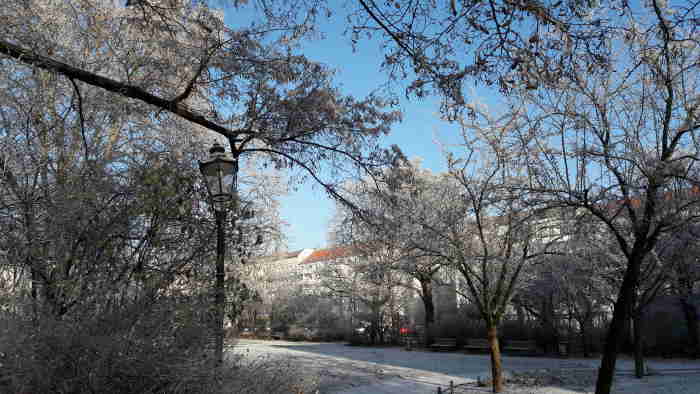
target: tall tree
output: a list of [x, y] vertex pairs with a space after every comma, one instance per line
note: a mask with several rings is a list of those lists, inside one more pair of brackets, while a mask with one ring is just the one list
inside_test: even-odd
[[394, 250], [381, 246], [367, 247], [346, 246], [352, 251], [349, 255], [328, 263], [321, 272], [322, 286], [331, 295], [347, 299], [349, 304], [355, 305], [353, 320], [357, 318], [362, 322], [369, 324], [367, 333], [371, 344], [382, 343], [384, 339], [385, 327], [385, 320], [392, 319], [391, 312], [392, 303], [396, 300], [400, 282], [400, 278], [391, 269], [390, 262], [394, 261]]
[[[194, 271], [201, 271], [210, 254], [211, 222], [199, 207], [202, 194], [196, 160], [203, 148], [201, 137], [181, 134], [175, 130], [187, 130], [188, 125], [175, 119], [152, 122], [139, 117], [121, 118], [111, 105], [105, 103], [104, 91], [91, 87], [76, 88], [71, 82], [44, 71], [29, 72], [26, 68], [6, 62], [0, 74], [0, 145], [4, 149], [0, 159], [0, 214], [4, 230], [0, 234], [0, 248], [3, 252], [2, 268], [13, 271], [17, 283], [29, 286], [37, 310], [59, 317], [79, 315], [87, 305], [97, 306], [92, 312], [126, 300], [141, 288], [161, 289], [180, 281]], [[270, 241], [278, 238], [280, 222], [275, 199], [282, 191], [274, 173], [245, 165], [242, 169], [242, 199], [257, 212], [254, 223]], [[130, 111], [130, 103], [118, 103], [124, 110]], [[155, 135], [144, 138], [150, 131]]]
[[[190, 129], [201, 135], [201, 127], [213, 132], [228, 143], [234, 161], [257, 154], [275, 167], [296, 170], [300, 176], [315, 179], [331, 196], [343, 200], [336, 190], [338, 179], [357, 169], [367, 171], [382, 162], [385, 156], [375, 142], [401, 116], [395, 111], [383, 111], [390, 103], [375, 94], [361, 100], [341, 94], [332, 84], [332, 71], [294, 52], [296, 43], [310, 29], [308, 23], [293, 24], [295, 8], [289, 8], [285, 19], [266, 7], [267, 23], [234, 29], [224, 26], [222, 15], [204, 2], [183, 0], [144, 0], [123, 6], [118, 2], [103, 0], [33, 0], [29, 2], [11, 0], [0, 11], [0, 19], [7, 21], [0, 28], [0, 52], [7, 64], [28, 66], [28, 71], [45, 70], [74, 85], [77, 92], [85, 84], [103, 89], [112, 117], [147, 124], [165, 124], [172, 119], [182, 119], [200, 127]], [[222, 311], [225, 274], [223, 264], [217, 265], [217, 306]], [[234, 220], [240, 212], [237, 183], [238, 165], [234, 169]], [[223, 315], [220, 311], [218, 320], [219, 344], [223, 333]], [[301, 7], [301, 11], [313, 14], [315, 9]]]
[[[518, 187], [523, 180], [521, 169], [511, 153], [499, 146], [499, 136], [484, 134], [474, 138], [466, 122], [463, 131], [464, 142], [459, 148], [459, 155], [447, 153], [448, 173], [419, 179], [419, 183], [407, 181], [407, 174], [416, 172], [403, 170], [404, 175], [393, 179], [401, 179], [404, 185], [414, 185], [420, 188], [395, 188], [399, 207], [405, 209], [408, 224], [404, 226], [411, 248], [433, 259], [441, 260], [455, 268], [466, 282], [466, 295], [475, 305], [487, 328], [490, 347], [493, 390], [499, 392], [503, 390], [502, 370], [498, 329], [517, 286], [524, 266], [545, 251], [543, 240], [535, 238], [538, 220], [536, 210], [524, 203]], [[405, 203], [414, 198], [420, 202]]]
[[689, 18], [698, 11], [693, 8], [652, 0], [641, 13], [625, 11], [616, 20], [619, 26], [604, 44], [615, 51], [603, 68], [592, 68], [585, 62], [572, 64], [572, 70], [549, 80], [546, 65], [531, 65], [540, 90], [521, 89], [498, 128], [506, 125], [510, 131], [503, 138], [510, 150], [523, 152], [522, 161], [528, 172], [528, 183], [525, 189], [550, 205], [584, 211], [597, 220], [599, 229], [615, 240], [617, 251], [624, 257], [625, 267], [606, 341], [596, 388], [596, 394], [608, 394], [611, 389], [617, 354], [644, 262], [664, 234], [697, 218], [698, 184], [696, 165], [698, 154], [697, 136], [698, 86], [696, 23]]
[[[641, 379], [646, 374], [644, 364], [644, 314], [647, 307], [655, 300], [656, 296], [669, 285], [669, 275], [673, 268], [672, 262], [662, 260], [659, 255], [664, 253], [663, 249], [669, 245], [660, 240], [655, 247], [645, 258], [641, 264], [638, 279], [634, 289], [633, 299], [629, 306], [629, 314], [628, 318], [630, 330], [630, 334], [635, 362], [635, 376]], [[608, 266], [604, 268], [604, 276], [613, 289], [617, 289], [621, 287], [626, 267], [626, 259], [619, 253], [618, 248], [614, 246], [604, 246], [607, 257]], [[614, 293], [611, 299], [611, 304], [615, 303]], [[600, 242], [604, 245], [609, 242]]]
[[377, 229], [380, 234], [391, 234], [401, 240], [395, 247], [402, 255], [395, 266], [396, 270], [404, 274], [409, 280], [407, 286], [415, 290], [423, 303], [424, 311], [424, 342], [427, 346], [432, 343], [432, 328], [435, 322], [435, 302], [436, 288], [444, 285], [440, 279], [439, 274], [448, 261], [441, 255], [436, 255], [431, 252], [432, 248], [426, 248], [426, 245], [435, 244], [436, 240], [432, 238], [423, 238], [419, 227], [430, 223], [417, 224], [414, 215], [430, 220], [438, 220], [440, 218], [427, 214], [433, 203], [441, 197], [434, 186], [442, 175], [434, 174], [429, 171], [420, 169], [420, 161], [414, 160], [409, 162], [397, 161], [387, 172], [385, 178], [386, 187], [379, 196], [384, 200], [384, 205], [388, 207], [381, 217], [375, 217], [374, 227], [380, 224]]
[[[122, 7], [110, 1], [96, 0], [72, 1], [34, 0], [30, 3], [11, 0], [2, 11], [2, 19], [17, 22], [2, 25], [0, 51], [9, 62], [47, 70], [68, 79], [102, 88], [116, 96], [141, 102], [136, 113], [156, 120], [176, 116], [219, 134], [231, 144], [231, 153], [237, 158], [250, 152], [264, 152], [276, 166], [300, 168], [301, 173], [322, 183], [330, 193], [337, 196], [332, 179], [349, 162], [362, 165], [376, 164], [380, 157], [373, 142], [400, 116], [397, 112], [381, 110], [390, 103], [374, 94], [361, 101], [341, 94], [332, 84], [332, 71], [293, 52], [296, 43], [309, 27], [305, 25], [277, 26], [283, 18], [274, 18], [268, 23], [235, 29], [224, 26], [221, 13], [201, 3], [182, 0], [144, 0], [130, 7]], [[20, 25], [33, 26], [25, 31]], [[329, 171], [319, 171], [324, 165]]]
[[[449, 218], [440, 232], [435, 235], [444, 239], [445, 254], [464, 277], [469, 297], [475, 304], [486, 325], [490, 348], [493, 392], [500, 392], [503, 388], [501, 357], [498, 330], [511, 299], [515, 293], [524, 267], [547, 251], [547, 245], [553, 241], [536, 236], [539, 228], [548, 226], [551, 221], [559, 222], [560, 218], [540, 216], [536, 206], [528, 205], [527, 197], [518, 191], [523, 181], [521, 169], [508, 151], [498, 144], [498, 136], [485, 134], [474, 138], [465, 131], [464, 157], [460, 159], [448, 153], [449, 173], [457, 184], [450, 189], [451, 195], [461, 196], [458, 204], [446, 204], [447, 212], [439, 210], [437, 214]], [[473, 161], [478, 156], [481, 161], [477, 163]]]
[[414, 217], [430, 210], [432, 203], [441, 197], [434, 194], [433, 183], [438, 176], [426, 170], [421, 169], [418, 161], [407, 161], [402, 159], [395, 161], [393, 165], [371, 180], [367, 179], [350, 185], [346, 194], [356, 208], [355, 210], [345, 210], [339, 207], [339, 212], [342, 216], [336, 238], [341, 239], [346, 238], [344, 242], [365, 249], [369, 255], [382, 250], [382, 259], [374, 259], [375, 263], [386, 265], [385, 269], [394, 270], [403, 286], [416, 292], [422, 301], [424, 309], [424, 344], [429, 345], [432, 340], [432, 328], [435, 321], [435, 306], [434, 301], [435, 287], [440, 285], [438, 273], [446, 261], [439, 256], [432, 256], [421, 246], [430, 241], [425, 239], [416, 240], [420, 235]]

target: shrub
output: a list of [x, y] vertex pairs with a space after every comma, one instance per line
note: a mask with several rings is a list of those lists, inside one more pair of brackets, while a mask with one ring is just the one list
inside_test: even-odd
[[359, 333], [353, 332], [348, 338], [349, 345], [354, 346], [368, 345], [369, 344], [369, 340], [367, 336]]
[[73, 321], [68, 319], [58, 320], [46, 315], [34, 320], [8, 319], [0, 335], [0, 349], [6, 356], [3, 361], [3, 373], [6, 383], [13, 393], [76, 393], [99, 392], [103, 393], [166, 392], [205, 392], [212, 378], [211, 368], [207, 368], [204, 351], [207, 338], [202, 329], [191, 322], [178, 321], [177, 314], [165, 309], [151, 308], [148, 314], [124, 310], [119, 313], [112, 313], [88, 320]]
[[345, 339], [347, 330], [340, 327], [334, 327], [332, 328], [325, 328], [319, 329], [317, 333], [312, 338], [312, 340], [319, 341], [341, 341]]
[[250, 362], [241, 357], [230, 357], [222, 368], [212, 368], [210, 337], [205, 317], [197, 311], [196, 305], [175, 304], [168, 300], [151, 305], [140, 305], [90, 318], [60, 320], [45, 316], [32, 320], [22, 319], [16, 316], [7, 316], [0, 321], [0, 351], [4, 357], [0, 361], [0, 391], [22, 394], [65, 393], [102, 393], [106, 394], [137, 393], [248, 393], [252, 394], [313, 392], [315, 381], [281, 363]]
[[307, 339], [307, 335], [306, 330], [302, 327], [293, 325], [289, 328], [287, 336], [287, 339], [293, 341], [303, 341]]

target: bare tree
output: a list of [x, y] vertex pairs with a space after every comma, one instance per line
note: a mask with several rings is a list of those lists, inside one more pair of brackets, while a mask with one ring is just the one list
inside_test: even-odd
[[697, 135], [697, 62], [698, 50], [695, 39], [695, 23], [685, 18], [694, 13], [678, 15], [662, 1], [650, 1], [642, 17], [627, 11], [619, 20], [620, 26], [607, 42], [606, 46], [617, 49], [604, 68], [592, 69], [584, 62], [574, 66], [571, 72], [563, 73], [554, 83], [540, 78], [541, 90], [522, 89], [501, 121], [491, 118], [490, 125], [499, 124], [498, 131], [507, 123], [510, 132], [503, 138], [512, 151], [522, 151], [522, 163], [528, 170], [527, 190], [548, 205], [584, 211], [598, 221], [600, 231], [615, 240], [618, 253], [624, 257], [625, 267], [608, 334], [596, 388], [596, 394], [608, 394], [611, 388], [618, 348], [623, 338], [625, 324], [633, 304], [644, 262], [664, 234], [696, 219], [697, 191], [696, 161], [698, 156]]
[[[239, 30], [224, 27], [221, 13], [201, 3], [182, 0], [142, 1], [132, 7], [121, 7], [109, 1], [96, 0], [61, 2], [50, 0], [34, 0], [34, 8], [21, 1], [10, 1], [2, 11], [2, 19], [17, 22], [3, 25], [0, 51], [11, 64], [47, 70], [68, 80], [99, 87], [120, 100], [135, 100], [141, 104], [125, 115], [124, 108], [113, 107], [116, 116], [140, 116], [156, 120], [175, 116], [218, 134], [230, 143], [235, 158], [254, 152], [267, 154], [274, 166], [299, 169], [300, 173], [321, 183], [329, 193], [339, 198], [332, 180], [349, 163], [367, 166], [379, 163], [381, 156], [373, 143], [399, 116], [397, 111], [382, 111], [390, 103], [375, 94], [360, 100], [341, 94], [332, 84], [332, 70], [292, 52], [295, 43], [309, 28], [305, 25], [283, 26], [271, 25], [285, 18]], [[21, 25], [34, 26], [24, 31]]]
[[[433, 238], [424, 238], [425, 233], [420, 231], [420, 226], [430, 224], [428, 220], [437, 221], [441, 219], [429, 213], [434, 202], [442, 197], [434, 186], [442, 176], [420, 168], [420, 161], [413, 161], [400, 161], [387, 172], [385, 178], [386, 187], [381, 197], [389, 208], [386, 213], [388, 220], [385, 219], [383, 229], [378, 230], [383, 234], [390, 234], [400, 240], [395, 247], [401, 251], [401, 258], [397, 261], [396, 269], [411, 279], [407, 286], [414, 289], [421, 299], [424, 309], [425, 346], [430, 345], [432, 341], [432, 327], [435, 322], [435, 293], [436, 287], [444, 286], [439, 274], [449, 262], [441, 255], [430, 252], [438, 241]], [[427, 222], [415, 221], [416, 217], [423, 218]]]
[[693, 299], [697, 292], [697, 284], [700, 280], [700, 271], [697, 260], [698, 252], [698, 231], [697, 224], [691, 223], [690, 225], [668, 236], [661, 240], [658, 254], [664, 265], [668, 266], [669, 286], [668, 292], [678, 297], [686, 322], [689, 340], [689, 354], [694, 357], [698, 357], [700, 352], [698, 324], [699, 320], [696, 304]]
[[[333, 85], [331, 70], [294, 53], [295, 43], [310, 29], [307, 23], [291, 24], [269, 13], [266, 23], [236, 30], [224, 26], [222, 14], [205, 3], [182, 0], [143, 0], [124, 7], [113, 1], [99, 0], [73, 1], [35, 0], [30, 2], [10, 1], [0, 11], [0, 20], [13, 21], [0, 26], [0, 55], [21, 74], [44, 70], [71, 84], [76, 91], [78, 107], [82, 106], [81, 87], [87, 85], [103, 89], [109, 117], [147, 125], [162, 125], [176, 119], [188, 121], [187, 133], [202, 134], [202, 128], [213, 132], [228, 143], [235, 162], [251, 156], [263, 157], [275, 168], [293, 170], [302, 178], [310, 178], [319, 183], [330, 196], [343, 201], [337, 190], [338, 180], [357, 170], [365, 173], [382, 163], [387, 156], [375, 143], [401, 115], [397, 112], [383, 110], [392, 103], [375, 94], [361, 100], [342, 95]], [[225, 269], [222, 260], [216, 266], [218, 355], [222, 346]], [[235, 218], [241, 215], [238, 185], [239, 169], [234, 165], [232, 228], [236, 227]]]
[[[83, 103], [79, 110], [77, 94], [71, 84], [45, 72], [28, 73], [10, 67], [3, 69], [3, 90], [0, 114], [3, 129], [0, 138], [3, 153], [0, 158], [2, 194], [0, 198], [0, 211], [6, 226], [0, 236], [6, 248], [7, 263], [22, 268], [37, 312], [45, 312], [59, 318], [74, 310], [91, 313], [117, 301], [141, 283], [172, 283], [174, 275], [197, 260], [208, 243], [206, 239], [207, 221], [198, 217], [192, 206], [198, 195], [192, 161], [174, 159], [177, 154], [184, 158], [188, 153], [181, 140], [168, 138], [167, 130], [163, 130], [163, 139], [137, 144], [140, 124], [127, 126], [124, 122], [103, 120], [109, 115], [100, 104]], [[99, 102], [99, 92], [90, 89], [80, 92], [81, 97]], [[190, 249], [182, 247], [182, 239], [192, 239]], [[136, 143], [126, 150], [123, 143]], [[92, 304], [97, 308], [83, 309]]]
[[458, 147], [460, 156], [451, 153], [447, 154], [449, 172], [425, 181], [431, 193], [423, 194], [422, 210], [410, 212], [415, 231], [410, 235], [413, 247], [420, 250], [426, 255], [446, 261], [460, 272], [466, 283], [466, 295], [476, 306], [486, 325], [490, 345], [493, 391], [498, 393], [503, 389], [501, 358], [498, 337], [498, 328], [514, 293], [524, 266], [537, 256], [544, 252], [544, 242], [534, 236], [534, 231], [541, 219], [533, 208], [523, 203], [523, 197], [518, 191], [523, 178], [519, 167], [499, 144], [498, 139], [492, 139], [485, 135], [474, 138], [465, 122], [464, 135], [464, 144]]
[[541, 79], [556, 81], [561, 74], [573, 71], [571, 59], [585, 62], [593, 69], [604, 68], [614, 49], [604, 44], [616, 26], [619, 13], [627, 10], [628, 5], [625, 1], [591, 2], [547, 0], [542, 1], [472, 0], [414, 1], [406, 2], [392, 1], [359, 0], [353, 3], [349, 29], [354, 45], [367, 37], [375, 39], [378, 35], [383, 38], [385, 57], [383, 66], [392, 81], [412, 80], [406, 92], [419, 97], [436, 92], [444, 98], [442, 112], [457, 115], [464, 109], [464, 88], [469, 81], [479, 81], [507, 93], [518, 87], [536, 89], [541, 83]]
[[372, 260], [377, 263], [386, 264], [386, 268], [395, 272], [401, 285], [419, 295], [424, 307], [424, 344], [429, 345], [432, 341], [432, 329], [435, 319], [434, 289], [441, 284], [437, 274], [445, 263], [444, 258], [426, 253], [424, 246], [429, 240], [416, 238], [420, 236], [415, 220], [416, 215], [423, 217], [425, 212], [431, 210], [431, 205], [439, 196], [430, 194], [435, 192], [431, 184], [437, 176], [428, 171], [419, 168], [420, 162], [404, 160], [396, 161], [373, 180], [366, 179], [351, 185], [346, 193], [356, 208], [355, 210], [341, 210], [343, 218], [340, 223], [348, 243], [366, 250], [367, 254], [373, 254], [373, 249], [384, 250], [383, 258]]
[[[10, 1], [6, 7], [5, 19], [18, 22], [5, 24], [0, 41], [0, 51], [23, 62], [49, 68], [87, 83], [97, 84], [119, 94], [145, 101], [209, 128], [222, 130], [218, 122], [186, 107], [186, 100], [213, 86], [211, 81], [230, 82], [229, 77], [249, 70], [244, 63], [258, 60], [252, 51], [263, 36], [281, 47], [290, 48], [297, 41], [314, 35], [317, 16], [337, 13], [337, 5], [321, 0], [308, 0], [288, 2], [266, 1], [251, 2], [262, 12], [254, 24], [238, 29], [231, 35], [222, 27], [221, 12], [210, 8], [205, 1], [161, 0], [120, 1], [116, 0], [71, 1], [66, 8], [51, 0]], [[604, 67], [612, 49], [603, 44], [615, 26], [618, 14], [628, 8], [626, 1], [596, 2], [547, 1], [471, 0], [416, 1], [412, 2], [359, 0], [347, 4], [348, 33], [354, 46], [366, 38], [382, 37], [386, 54], [383, 65], [392, 80], [414, 79], [408, 90], [420, 96], [432, 91], [438, 92], [446, 98], [445, 107], [459, 111], [463, 102], [463, 86], [470, 77], [507, 91], [516, 86], [536, 86], [534, 68], [545, 67], [551, 80], [569, 69], [571, 57], [585, 58], [592, 67]], [[107, 79], [89, 63], [79, 61], [83, 53], [71, 53], [57, 44], [62, 39], [91, 42], [90, 48], [109, 48], [112, 61], [104, 59], [99, 66], [108, 65], [112, 73], [127, 71], [129, 78]], [[111, 35], [124, 33], [124, 29], [130, 29], [129, 37], [136, 41], [149, 37], [165, 36], [170, 43], [177, 43], [184, 35], [192, 39], [194, 44], [168, 48], [157, 41], [124, 54], [119, 45], [103, 43]], [[155, 94], [151, 87], [161, 85], [164, 78], [175, 82], [179, 88], [165, 95]], [[162, 63], [157, 71], [150, 56], [167, 57], [172, 53], [178, 56], [170, 58], [172, 64]], [[80, 18], [84, 21], [70, 36], [61, 30]], [[249, 5], [247, 1], [223, 1], [237, 11]], [[121, 20], [114, 21], [105, 10], [109, 7], [118, 7]], [[237, 66], [218, 56], [223, 52], [233, 53]], [[226, 64], [217, 76], [210, 78], [210, 68]], [[42, 20], [31, 29], [22, 29], [24, 22]], [[157, 77], [153, 84], [143, 84], [143, 77]], [[134, 65], [139, 72], [128, 72]]]
[[[646, 373], [644, 365], [644, 314], [646, 309], [664, 289], [668, 287], [670, 273], [673, 268], [673, 263], [661, 259], [659, 254], [664, 252], [661, 250], [665, 245], [661, 241], [645, 258], [641, 264], [638, 279], [634, 289], [633, 299], [629, 307], [628, 317], [635, 364], [635, 376], [641, 379]], [[624, 256], [620, 255], [614, 245], [605, 248], [608, 265], [601, 271], [602, 275], [613, 289], [619, 289], [622, 284], [626, 263]], [[610, 304], [615, 304], [615, 296], [611, 294]], [[601, 243], [605, 245], [606, 241]]]
[[350, 312], [354, 315], [353, 318], [370, 324], [367, 328], [371, 345], [384, 342], [385, 326], [385, 320], [392, 320], [392, 312], [391, 308], [398, 297], [399, 280], [387, 262], [393, 260], [393, 250], [382, 247], [373, 247], [369, 249], [355, 246], [348, 246], [352, 251], [349, 255], [328, 263], [324, 268], [321, 274], [323, 287], [332, 296], [345, 298], [354, 308]]
[[445, 229], [449, 256], [465, 280], [469, 297], [476, 305], [486, 325], [490, 346], [493, 392], [502, 392], [503, 383], [498, 328], [505, 314], [510, 301], [516, 290], [521, 273], [526, 264], [540, 254], [543, 249], [535, 235], [536, 217], [531, 210], [521, 204], [522, 197], [512, 193], [512, 184], [507, 183], [511, 168], [499, 158], [500, 162], [483, 174], [475, 176], [469, 174], [472, 170], [462, 162], [450, 160], [450, 170], [459, 182], [462, 195], [462, 206], [457, 212], [469, 213], [463, 221], [453, 221], [451, 226]]
[[563, 301], [570, 317], [574, 319], [578, 325], [584, 357], [588, 357], [591, 353], [591, 332], [595, 325], [596, 320], [600, 321], [607, 311], [614, 288], [606, 279], [605, 274], [611, 271], [607, 265], [605, 255], [596, 248], [585, 242], [582, 246], [579, 242], [568, 255], [561, 257], [554, 257], [560, 261], [553, 261], [553, 269], [558, 281], [559, 287], [562, 292]]

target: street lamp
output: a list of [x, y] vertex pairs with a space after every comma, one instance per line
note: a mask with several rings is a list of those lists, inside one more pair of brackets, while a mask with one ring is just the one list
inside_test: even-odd
[[238, 165], [237, 160], [233, 159], [230, 154], [226, 153], [224, 147], [215, 142], [213, 146], [209, 151], [210, 155], [208, 160], [198, 162], [201, 173], [204, 177], [206, 186], [211, 200], [213, 203], [215, 211], [226, 211], [226, 203], [233, 199], [233, 195], [232, 190], [234, 186]]
[[217, 232], [217, 249], [215, 295], [215, 309], [214, 326], [215, 340], [214, 359], [217, 364], [221, 364], [223, 360], [224, 327], [225, 305], [225, 230], [224, 225], [227, 214], [228, 203], [237, 197], [235, 188], [238, 169], [238, 161], [225, 152], [225, 148], [216, 142], [209, 152], [209, 160], [199, 161], [199, 168], [204, 178], [206, 187], [213, 207], [216, 220]]

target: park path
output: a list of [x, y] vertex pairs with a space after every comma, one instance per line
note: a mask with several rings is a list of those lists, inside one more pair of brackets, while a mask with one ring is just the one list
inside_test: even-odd
[[[489, 376], [489, 355], [446, 352], [407, 351], [401, 348], [376, 348], [347, 346], [339, 343], [312, 343], [277, 341], [241, 340], [232, 348], [232, 352], [252, 357], [266, 357], [288, 361], [302, 368], [303, 372], [317, 376], [320, 381], [320, 393], [355, 394], [424, 394], [435, 393], [438, 387], [446, 388], [452, 380], [455, 385], [473, 382], [480, 376]], [[593, 374], [599, 363], [598, 359], [576, 359], [504, 356], [503, 365], [505, 370], [516, 372], [550, 369], [565, 370], [590, 370]], [[700, 380], [700, 361], [680, 361], [651, 360], [648, 365], [654, 370], [678, 371], [679, 381]], [[619, 381], [628, 383], [619, 385], [620, 393], [642, 394], [646, 392], [639, 383], [625, 377], [631, 373], [633, 365], [631, 360], [621, 359], [618, 364]], [[550, 390], [546, 393], [574, 393], [574, 391]], [[483, 388], [476, 388], [469, 392], [489, 392]], [[686, 391], [667, 391], [663, 393], [687, 392]], [[661, 383], [659, 387], [664, 387], [667, 383]], [[696, 394], [700, 391], [687, 391]]]

